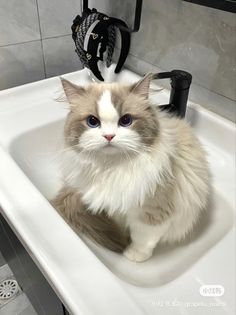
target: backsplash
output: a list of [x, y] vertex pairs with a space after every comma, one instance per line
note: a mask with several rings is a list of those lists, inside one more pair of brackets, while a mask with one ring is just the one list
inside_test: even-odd
[[[236, 108], [234, 101], [236, 98], [236, 90], [235, 86], [236, 74], [236, 15], [232, 13], [222, 11], [185, 2], [181, 0], [143, 0], [143, 6], [141, 24], [139, 32], [132, 34], [132, 42], [129, 56], [126, 62], [126, 66], [132, 70], [141, 74], [151, 71], [166, 71], [174, 69], [182, 69], [190, 72], [193, 76], [193, 83], [190, 93], [190, 97], [193, 101], [198, 102], [220, 114], [234, 121]], [[133, 25], [134, 13], [136, 0], [118, 0], [114, 1], [104, 0], [88, 2], [90, 7], [94, 6], [98, 9], [112, 16], [115, 16], [124, 20], [131, 26]], [[220, 95], [217, 98], [215, 94]]]
[[[235, 82], [236, 76], [236, 18], [235, 14], [201, 6], [177, 0], [143, 0], [143, 7], [140, 32], [132, 34], [131, 50], [125, 65], [130, 69], [140, 74], [150, 71], [165, 71], [179, 68], [190, 72], [193, 76], [193, 82], [190, 92], [190, 99], [232, 120], [236, 120], [236, 94]], [[71, 38], [71, 26], [73, 18], [81, 11], [81, 0], [70, 0], [66, 1], [58, 0], [9, 0], [0, 2], [0, 90], [57, 75], [81, 69], [82, 66], [75, 52], [74, 44]], [[105, 13], [123, 19], [132, 27], [136, 0], [89, 0], [89, 7], [95, 7]], [[115, 58], [118, 51], [116, 48]], [[162, 80], [161, 84], [165, 84]]]
[[12, 87], [26, 83], [65, 73], [78, 70], [82, 68], [80, 61], [74, 51], [74, 45], [71, 36], [71, 31], [70, 27], [74, 18], [80, 11], [80, 0], [61, 1], [55, 0], [22, 0], [18, 1], [14, 0], [8, 0], [0, 2], [0, 90]]

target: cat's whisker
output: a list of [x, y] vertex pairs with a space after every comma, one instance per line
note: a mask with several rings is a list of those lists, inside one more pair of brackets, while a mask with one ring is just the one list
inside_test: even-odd
[[117, 146], [121, 151], [122, 149], [122, 153], [124, 151], [128, 152], [129, 151], [136, 152], [138, 155], [140, 152], [137, 148], [136, 146], [129, 145], [125, 145], [125, 148], [122, 147], [124, 146]]
[[[133, 159], [133, 156], [131, 158], [130, 155], [127, 151], [127, 156], [129, 157], [131, 165], [132, 165], [132, 169], [134, 170], [135, 168], [135, 163]], [[137, 157], [139, 153], [137, 153], [134, 151], [133, 150], [132, 155], [133, 155], [136, 157], [136, 155]]]
[[122, 152], [125, 154], [126, 159], [128, 159], [128, 161], [131, 165], [133, 170], [133, 165], [134, 165], [128, 153], [128, 152], [123, 150]]
[[78, 148], [78, 144], [72, 146], [61, 148], [63, 149], [56, 151], [59, 153], [69, 152], [75, 148]]

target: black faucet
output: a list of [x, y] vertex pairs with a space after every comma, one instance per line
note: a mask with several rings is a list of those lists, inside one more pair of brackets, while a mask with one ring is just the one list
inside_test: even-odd
[[181, 118], [185, 117], [186, 110], [189, 91], [192, 80], [192, 75], [189, 73], [185, 71], [181, 70], [171, 70], [173, 71], [158, 73], [153, 75], [153, 80], [158, 79], [163, 79], [170, 78], [170, 82], [171, 88], [169, 104], [160, 106], [161, 110], [166, 110], [171, 113], [175, 114]]

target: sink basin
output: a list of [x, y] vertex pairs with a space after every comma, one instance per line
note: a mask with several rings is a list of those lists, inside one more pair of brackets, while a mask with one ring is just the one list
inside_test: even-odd
[[[234, 314], [235, 271], [235, 126], [230, 122], [204, 109], [199, 105], [189, 102], [186, 118], [195, 130], [207, 152], [213, 179], [213, 193], [209, 213], [203, 217], [192, 235], [182, 243], [170, 246], [158, 245], [151, 260], [144, 263], [132, 263], [122, 256], [97, 246], [87, 239], [77, 236], [51, 206], [47, 200], [53, 197], [61, 186], [59, 164], [62, 147], [64, 121], [68, 110], [65, 103], [54, 101], [61, 91], [60, 81], [57, 77], [0, 92], [0, 157], [1, 161], [0, 172], [0, 202], [3, 214], [56, 292], [72, 314], [143, 314], [158, 314], [162, 306], [165, 314]], [[108, 81], [132, 82], [138, 79], [137, 75], [127, 70], [118, 75], [112, 75], [112, 66], [105, 75]], [[220, 285], [226, 290], [222, 297], [206, 297], [201, 295], [199, 290], [204, 285]], [[87, 84], [90, 80], [86, 70], [75, 72], [64, 76], [75, 83]], [[163, 104], [168, 102], [169, 92], [163, 89], [154, 96], [156, 103]]]

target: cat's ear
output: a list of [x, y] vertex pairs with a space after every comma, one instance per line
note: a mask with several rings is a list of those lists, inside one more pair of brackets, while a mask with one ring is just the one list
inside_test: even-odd
[[136, 83], [131, 86], [131, 90], [132, 92], [140, 95], [144, 97], [144, 98], [148, 98], [149, 94], [150, 83], [152, 79], [153, 75], [152, 73], [149, 73], [145, 75], [144, 78], [143, 78]]
[[61, 80], [62, 85], [66, 96], [68, 101], [71, 105], [78, 103], [78, 100], [79, 96], [83, 95], [86, 91], [86, 89], [80, 86], [74, 84], [67, 80], [63, 78], [60, 78]]

